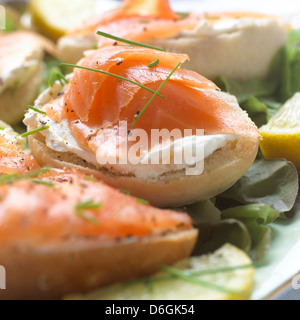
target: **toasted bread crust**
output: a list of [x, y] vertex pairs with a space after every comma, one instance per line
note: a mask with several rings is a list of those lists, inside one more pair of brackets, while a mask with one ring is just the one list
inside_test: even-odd
[[12, 247], [2, 248], [0, 254], [1, 264], [5, 267], [7, 279], [6, 284], [6, 290], [0, 290], [0, 299], [61, 299], [65, 294], [84, 293], [115, 282], [148, 276], [157, 271], [159, 264], [171, 264], [190, 255], [194, 247], [198, 232], [194, 229], [164, 236], [159, 236], [140, 239], [134, 238], [112, 243], [107, 243], [97, 239], [76, 239], [58, 246], [50, 246], [42, 248]]

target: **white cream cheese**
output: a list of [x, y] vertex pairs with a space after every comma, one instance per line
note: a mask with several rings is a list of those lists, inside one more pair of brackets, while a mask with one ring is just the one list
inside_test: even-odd
[[20, 47], [18, 52], [7, 52], [5, 57], [1, 57], [2, 60], [0, 66], [0, 94], [8, 88], [12, 88], [15, 86], [20, 86], [26, 83], [38, 69], [42, 63], [43, 51], [42, 46], [38, 43], [31, 43], [32, 39], [29, 38], [28, 45], [24, 48]]
[[[132, 162], [130, 156], [125, 158], [128, 159], [127, 164], [120, 164], [120, 161], [109, 161], [112, 157], [113, 150], [110, 145], [108, 148], [102, 147], [100, 152], [94, 154], [91, 150], [85, 149], [77, 143], [76, 139], [72, 135], [68, 126], [67, 119], [57, 123], [45, 115], [30, 110], [27, 114], [24, 123], [28, 126], [33, 128], [38, 121], [40, 127], [47, 125], [50, 129], [39, 132], [45, 137], [46, 145], [51, 149], [58, 152], [68, 152], [74, 154], [97, 167], [100, 165], [123, 174], [133, 174], [139, 178], [156, 178], [168, 172], [189, 169], [202, 165], [203, 160], [212, 154], [217, 150], [225, 146], [227, 143], [238, 139], [238, 135], [232, 134], [223, 134], [200, 136], [192, 136], [184, 137], [168, 144], [151, 149], [149, 152], [144, 152]], [[193, 155], [193, 150], [198, 150], [197, 154]], [[153, 164], [153, 159], [159, 160]], [[185, 152], [189, 154], [188, 158]], [[106, 154], [103, 150], [107, 150]]]
[[185, 30], [173, 37], [152, 39], [149, 43], [153, 45], [165, 48], [168, 52], [185, 53], [189, 55], [190, 61], [185, 63], [183, 67], [197, 72], [206, 77], [211, 79], [217, 76], [224, 76], [237, 80], [258, 79], [266, 76], [273, 58], [276, 54], [287, 42], [287, 31], [284, 24], [274, 18], [252, 18], [247, 17], [243, 18], [226, 19], [215, 22], [213, 20], [205, 21], [201, 21], [194, 30]]

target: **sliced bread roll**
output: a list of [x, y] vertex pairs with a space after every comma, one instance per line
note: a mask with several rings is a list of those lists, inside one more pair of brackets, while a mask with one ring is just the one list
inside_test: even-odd
[[34, 33], [21, 31], [0, 35], [0, 45], [1, 49], [0, 58], [0, 119], [10, 124], [17, 124], [24, 118], [24, 112], [28, 105], [33, 103], [38, 94], [43, 79], [44, 65], [43, 58], [46, 51], [51, 54], [55, 55], [56, 51], [55, 46], [48, 40]]
[[93, 19], [85, 24], [79, 29], [61, 38], [58, 42], [58, 50], [62, 60], [71, 63], [76, 63], [82, 58], [85, 51], [90, 50], [97, 44], [99, 48], [119, 42], [97, 35], [97, 30], [121, 38], [144, 43], [163, 48], [170, 52], [188, 54], [192, 60], [185, 65], [185, 68], [195, 71], [211, 79], [216, 76], [224, 76], [238, 80], [256, 79], [265, 77], [269, 71], [270, 65], [277, 52], [287, 43], [287, 26], [279, 17], [249, 12], [225, 12], [197, 13], [193, 12], [183, 15], [179, 15], [172, 11], [168, 0], [131, 0], [122, 6], [105, 14]]
[[198, 232], [192, 226], [192, 221], [186, 214], [172, 211], [153, 208], [137, 199], [124, 194], [100, 182], [88, 180], [81, 172], [56, 170], [45, 172], [41, 174], [0, 186], [1, 201], [0, 206], [1, 217], [0, 222], [1, 242], [0, 262], [5, 271], [5, 290], [0, 290], [0, 299], [61, 299], [65, 294], [84, 293], [112, 283], [148, 276], [157, 271], [160, 264], [171, 264], [189, 256], [194, 248]]
[[[179, 69], [170, 80], [162, 92], [165, 99], [157, 97], [153, 106], [148, 108], [136, 123], [139, 128], [156, 128], [161, 118], [166, 117], [161, 124], [160, 130], [165, 126], [172, 129], [179, 127], [189, 129], [204, 129], [206, 135], [198, 137], [193, 136], [196, 140], [179, 139], [174, 142], [167, 145], [170, 149], [176, 148], [176, 141], [180, 141], [185, 145], [188, 140], [191, 148], [199, 145], [203, 147], [203, 158], [198, 162], [191, 164], [184, 162], [178, 165], [173, 162], [165, 166], [161, 160], [158, 164], [151, 164], [125, 165], [109, 163], [102, 165], [101, 159], [114, 143], [110, 142], [111, 132], [105, 126], [110, 126], [105, 120], [101, 122], [101, 108], [107, 108], [108, 113], [113, 112], [109, 104], [103, 107], [102, 102], [112, 97], [102, 95], [102, 100], [94, 103], [93, 107], [100, 115], [89, 120], [100, 121], [90, 127], [84, 120], [87, 114], [82, 98], [87, 90], [86, 102], [90, 99], [91, 93], [88, 87], [103, 80], [102, 75], [92, 71], [77, 69], [71, 79], [71, 83], [64, 88], [57, 84], [42, 95], [36, 102], [35, 107], [41, 109], [47, 115], [31, 112], [27, 114], [25, 121], [29, 132], [47, 125], [49, 128], [29, 136], [29, 143], [35, 157], [41, 165], [51, 165], [55, 167], [76, 167], [97, 177], [116, 187], [128, 189], [133, 195], [148, 200], [151, 204], [162, 207], [184, 205], [213, 197], [230, 187], [246, 172], [253, 162], [257, 154], [260, 135], [256, 127], [245, 112], [241, 110], [235, 97], [218, 91], [214, 84], [202, 77], [190, 71]], [[100, 50], [83, 60], [81, 66], [88, 62], [93, 65], [107, 54], [113, 54], [108, 61], [125, 61], [117, 67], [122, 71], [122, 65], [128, 67], [126, 57], [138, 57], [142, 52], [143, 58], [152, 62], [154, 56], [160, 58], [160, 68], [166, 67], [172, 59], [186, 59], [186, 56], [169, 54], [147, 49], [132, 49], [121, 47], [113, 47]], [[134, 116], [147, 102], [143, 97], [148, 94], [143, 88], [132, 97], [132, 92], [119, 89], [118, 82], [112, 80], [111, 87], [116, 86], [117, 95], [122, 101], [126, 100], [126, 92], [133, 99], [123, 110]], [[204, 165], [201, 172], [190, 175], [187, 170], [198, 166]], [[156, 78], [161, 71], [149, 69], [150, 74]], [[80, 91], [81, 99], [77, 106], [76, 101]], [[109, 142], [100, 142], [104, 135]], [[97, 96], [100, 85], [92, 94]], [[95, 132], [91, 129], [96, 127], [100, 128]], [[162, 82], [155, 81], [156, 87]], [[85, 126], [83, 136], [81, 129]], [[153, 152], [153, 148], [147, 154]], [[130, 123], [128, 129], [130, 134]]]

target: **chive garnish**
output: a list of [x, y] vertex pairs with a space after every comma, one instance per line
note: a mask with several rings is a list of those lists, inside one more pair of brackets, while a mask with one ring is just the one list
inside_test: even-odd
[[205, 15], [205, 19], [210, 20], [216, 20], [220, 19], [220, 16], [215, 16]]
[[[237, 266], [227, 267], [212, 269], [207, 269], [196, 271], [185, 271], [186, 274], [193, 276], [201, 276], [220, 273], [225, 273], [234, 271], [239, 270], [252, 268], [256, 267], [256, 264], [248, 264], [250, 265], [245, 265]], [[129, 281], [124, 284], [128, 285], [133, 284], [139, 282], [143, 282], [147, 283], [151, 278], [153, 282], [171, 280], [177, 277], [174, 276], [169, 273], [169, 274], [160, 275], [156, 276], [150, 277], [134, 280]]]
[[126, 189], [122, 189], [121, 192], [126, 195], [131, 195], [131, 192], [130, 191]]
[[36, 112], [41, 114], [46, 115], [46, 112], [43, 111], [31, 106], [28, 106], [28, 109], [30, 109]]
[[19, 173], [15, 173], [6, 175], [0, 177], [0, 185], [10, 184], [11, 183], [22, 180], [29, 180], [38, 176], [41, 174], [43, 174], [49, 172], [51, 169], [51, 167], [43, 167], [45, 168], [38, 169], [29, 173], [24, 175], [20, 175]]
[[93, 50], [97, 50], [98, 48], [97, 44], [93, 44], [92, 47]]
[[122, 42], [130, 45], [133, 46], [143, 47], [157, 50], [162, 51], [166, 51], [166, 50], [162, 48], [149, 45], [142, 43], [136, 42], [129, 40], [117, 37], [110, 34], [104, 32], [98, 31], [97, 34], [98, 35], [115, 40], [119, 42]]
[[141, 116], [152, 102], [154, 99], [159, 93], [165, 85], [167, 82], [181, 65], [181, 63], [178, 63], [178, 64], [172, 71], [166, 79], [157, 90], [151, 98], [140, 112], [136, 115], [134, 120], [130, 127], [132, 127], [134, 126]]
[[44, 167], [40, 169], [38, 169], [27, 174], [19, 177], [22, 179], [28, 179], [36, 177], [41, 174], [48, 173], [51, 169], [51, 167]]
[[183, 20], [189, 17], [190, 15], [190, 13], [188, 12], [185, 12], [181, 13], [177, 13], [181, 15], [180, 16], [179, 20]]
[[1, 130], [5, 130], [5, 128], [1, 126], [0, 129]]
[[136, 202], [147, 205], [149, 205], [149, 201], [139, 198], [136, 198]]
[[92, 176], [90, 177], [85, 177], [84, 180], [86, 181], [95, 182], [96, 180], [96, 178]]
[[55, 185], [54, 183], [46, 181], [40, 180], [33, 180], [34, 183], [44, 185], [50, 187], [54, 187]]
[[51, 127], [49, 126], [44, 126], [39, 128], [38, 128], [31, 131], [25, 133], [20, 136], [23, 138], [24, 138], [36, 133], [47, 130]]
[[0, 177], [0, 185], [3, 185], [9, 183], [14, 182], [19, 175], [18, 173], [14, 173], [12, 174], [8, 174]]
[[218, 285], [214, 283], [199, 279], [194, 276], [184, 272], [175, 268], [163, 265], [161, 265], [160, 268], [163, 271], [172, 275], [176, 278], [178, 278], [207, 288], [218, 291], [233, 294], [243, 295], [242, 291], [238, 291], [221, 286]]
[[[206, 275], [213, 274], [231, 272], [237, 270], [252, 268], [256, 266], [256, 264], [248, 264], [250, 265], [246, 265], [227, 267], [211, 269], [207, 269], [196, 271], [198, 270], [192, 271], [183, 271], [176, 269], [175, 270], [180, 272], [191, 277], [198, 277]], [[164, 281], [174, 280], [174, 279], [178, 278], [178, 276], [164, 270], [167, 273], [159, 275], [130, 281], [124, 283], [125, 286], [137, 284], [135, 283], [143, 283], [148, 286], [150, 292], [153, 291], [154, 284], [157, 282]], [[161, 266], [160, 265], [160, 269], [164, 269], [165, 265]], [[210, 288], [215, 290], [219, 290], [219, 288]], [[243, 294], [240, 292], [235, 292], [235, 294]], [[204, 281], [208, 284], [210, 282]], [[149, 284], [151, 284], [151, 290], [149, 285]], [[222, 286], [222, 292], [224, 288]], [[227, 288], [226, 290], [225, 288], [226, 292], [228, 292]], [[185, 280], [187, 279], [182, 279]]]
[[59, 81], [62, 87], [63, 86], [69, 83], [68, 79], [66, 78], [62, 72], [58, 69], [55, 69], [51, 71], [48, 82], [48, 84], [51, 88], [54, 85], [55, 81]]
[[[60, 65], [70, 67], [77, 68], [90, 71], [101, 73], [103, 74], [112, 76], [117, 78], [119, 81], [124, 80], [131, 83], [136, 85], [152, 93], [155, 93], [155, 91], [139, 83], [124, 77], [108, 72], [101, 70], [90, 68], [71, 64], [63, 63]], [[162, 98], [164, 98], [164, 96], [160, 95], [158, 95]]]
[[75, 215], [80, 218], [94, 225], [98, 225], [99, 223], [99, 221], [95, 218], [86, 214], [84, 211], [85, 210], [95, 210], [103, 208], [101, 203], [96, 203], [92, 200], [81, 203], [78, 203], [76, 206], [75, 211]]
[[152, 68], [159, 64], [160, 60], [158, 59], [152, 62], [147, 66], [150, 68]]
[[139, 21], [141, 24], [146, 24], [150, 23], [150, 20], [144, 19], [143, 19]]

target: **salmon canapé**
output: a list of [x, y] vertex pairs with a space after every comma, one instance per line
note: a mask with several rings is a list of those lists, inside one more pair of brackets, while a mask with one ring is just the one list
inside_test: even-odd
[[159, 264], [171, 264], [190, 255], [196, 242], [197, 232], [192, 226], [192, 222], [189, 216], [183, 213], [153, 208], [144, 201], [125, 194], [76, 170], [71, 171], [43, 168], [26, 175], [1, 177], [0, 192], [0, 219], [1, 245], [0, 260], [7, 273], [7, 290], [0, 290], [0, 299], [61, 299], [64, 295], [79, 292], [83, 293], [113, 283], [146, 276], [156, 272]]
[[[179, 68], [188, 59], [187, 55], [170, 53], [154, 49], [124, 46], [109, 46], [93, 52], [85, 58], [74, 68], [74, 72], [64, 86], [57, 83], [41, 95], [34, 106], [43, 113], [29, 111], [24, 121], [30, 131], [36, 133], [29, 136], [29, 142], [34, 155], [41, 165], [50, 164], [61, 167], [78, 167], [93, 174], [112, 185], [130, 190], [134, 195], [145, 199], [158, 206], [169, 206], [189, 203], [205, 199], [223, 191], [238, 179], [249, 167], [256, 155], [259, 137], [258, 129], [238, 105], [236, 98], [220, 91], [213, 82], [192, 71]], [[210, 192], [197, 191], [182, 198], [182, 187], [175, 188], [178, 197], [171, 197], [168, 193], [169, 188], [163, 181], [168, 178], [169, 185], [180, 181], [172, 176], [178, 174], [184, 177], [191, 175], [201, 175], [201, 165], [204, 161], [204, 179], [209, 179], [209, 172], [217, 172], [220, 161], [210, 160], [219, 154], [221, 149], [223, 162], [229, 161], [233, 167], [238, 166], [230, 181], [212, 188]], [[189, 150], [198, 149], [196, 157], [186, 161]], [[237, 163], [241, 154], [244, 161], [242, 166]], [[199, 171], [185, 172], [196, 166]], [[140, 183], [148, 184], [145, 188], [137, 187]], [[165, 131], [170, 138], [160, 137]], [[156, 189], [156, 182], [161, 180], [161, 185]], [[209, 169], [209, 164], [214, 164], [215, 169]]]
[[[236, 19], [246, 17], [250, 17], [258, 19], [267, 17], [269, 16], [257, 13], [245, 12], [228, 12], [206, 13], [177, 13], [173, 11], [168, 0], [124, 0], [120, 7], [95, 18], [85, 24], [80, 28], [74, 31], [73, 34], [80, 34], [95, 33], [100, 31], [131, 40], [136, 41], [145, 42], [157, 38], [166, 38], [174, 36], [184, 30], [193, 30], [201, 21], [205, 21], [210, 24], [223, 19]], [[111, 40], [101, 38], [98, 42], [98, 48], [105, 45], [112, 44]]]
[[[61, 38], [58, 43], [58, 49], [62, 60], [71, 63], [77, 63], [83, 56], [85, 51], [90, 50], [96, 46], [100, 48], [105, 46], [121, 44], [119, 38], [140, 42], [163, 48], [170, 52], [187, 53], [192, 60], [186, 64], [185, 68], [195, 71], [210, 79], [216, 76], [224, 76], [238, 80], [262, 78], [266, 76], [273, 58], [276, 54], [287, 42], [287, 27], [284, 22], [281, 22], [279, 17], [251, 12], [215, 12], [205, 13], [201, 12], [177, 13], [172, 10], [168, 0], [126, 0], [120, 7], [94, 19], [86, 23], [79, 29]], [[108, 34], [116, 37], [111, 39]]]
[[32, 155], [28, 154], [28, 152], [23, 149], [23, 143], [25, 146], [25, 140], [17, 136], [10, 127], [0, 121], [0, 175], [18, 173], [23, 174], [39, 168], [39, 166], [35, 160]]
[[52, 55], [56, 55], [56, 49], [53, 43], [39, 35], [32, 32], [21, 31], [4, 34], [0, 34], [0, 119], [9, 124], [17, 124], [23, 119], [25, 110], [28, 105], [33, 103], [38, 94], [43, 78], [43, 73], [45, 68], [43, 60], [44, 54], [46, 52]]

